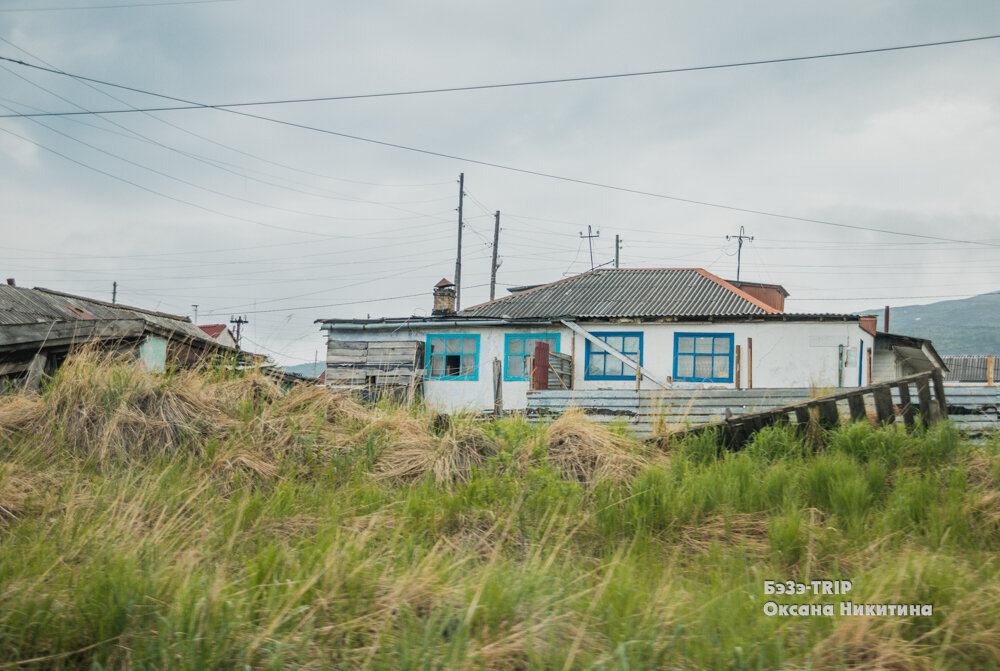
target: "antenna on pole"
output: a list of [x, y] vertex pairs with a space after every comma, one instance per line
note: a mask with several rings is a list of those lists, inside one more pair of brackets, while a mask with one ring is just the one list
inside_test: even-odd
[[594, 234], [592, 234], [592, 229], [591, 225], [588, 225], [588, 231], [586, 237], [581, 231], [579, 234], [581, 239], [587, 239], [588, 241], [590, 256], [590, 260], [591, 270], [594, 270], [593, 251], [592, 240], [599, 237], [599, 230]]
[[193, 322], [196, 326], [198, 322], [198, 309], [199, 305], [197, 304], [192, 304], [191, 306], [193, 309]]
[[113, 281], [112, 303], [112, 304], [116, 304], [117, 290], [117, 281]]
[[620, 235], [616, 233], [615, 238], [615, 245], [614, 266], [617, 270], [620, 266], [620, 254], [621, 242]]
[[737, 239], [738, 245], [737, 260], [738, 258], [737, 273], [736, 280], [739, 281], [740, 279], [741, 255], [741, 251], [744, 240], [751, 242], [754, 240], [753, 236], [748, 236], [744, 234], [744, 226], [740, 225], [739, 234], [734, 236], [727, 235], [725, 240]]

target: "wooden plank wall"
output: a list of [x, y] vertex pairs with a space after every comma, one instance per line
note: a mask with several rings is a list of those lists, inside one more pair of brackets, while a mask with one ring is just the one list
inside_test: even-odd
[[573, 385], [573, 362], [570, 356], [554, 352], [550, 352], [549, 357], [548, 388], [553, 390], [572, 389]]
[[422, 375], [424, 343], [419, 341], [344, 341], [330, 340], [328, 344], [326, 378], [328, 387], [362, 387], [374, 385], [379, 387], [408, 386], [419, 380]]
[[[559, 414], [570, 408], [581, 408], [597, 422], [625, 421], [638, 436], [647, 437], [659, 432], [664, 424], [704, 424], [725, 419], [727, 407], [736, 416], [806, 401], [814, 396], [807, 388], [756, 388], [743, 390], [727, 389], [705, 390], [560, 390], [532, 391], [528, 393], [526, 415], [533, 421], [543, 414]], [[961, 430], [977, 433], [1000, 427], [1000, 388], [948, 386], [945, 393], [950, 418]], [[844, 416], [851, 416], [850, 400], [844, 399], [836, 402], [837, 410]], [[876, 409], [872, 398], [865, 400], [865, 411], [874, 414]], [[898, 390], [892, 389], [892, 402], [903, 407]], [[936, 400], [932, 384], [929, 391]]]

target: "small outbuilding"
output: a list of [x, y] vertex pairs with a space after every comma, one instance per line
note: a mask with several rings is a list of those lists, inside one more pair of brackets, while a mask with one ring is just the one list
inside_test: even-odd
[[240, 356], [238, 351], [215, 340], [185, 317], [97, 300], [42, 288], [19, 288], [10, 279], [6, 285], [0, 285], [0, 379], [26, 379], [29, 386], [36, 386], [42, 374], [51, 374], [64, 360], [72, 348], [86, 344], [95, 344], [101, 348], [128, 353], [141, 360], [152, 370], [162, 370], [168, 361], [180, 365], [190, 365], [215, 357]]

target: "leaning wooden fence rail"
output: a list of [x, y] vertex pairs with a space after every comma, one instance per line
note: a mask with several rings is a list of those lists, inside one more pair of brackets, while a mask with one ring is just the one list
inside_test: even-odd
[[[945, 396], [943, 378], [939, 370], [909, 376], [892, 381], [855, 389], [735, 417], [727, 408], [725, 420], [693, 426], [658, 436], [661, 442], [707, 431], [719, 431], [725, 446], [732, 448], [739, 448], [756, 432], [768, 426], [793, 423], [804, 428], [814, 421], [826, 428], [838, 426], [841, 416], [838, 403], [846, 400], [851, 421], [868, 420], [865, 396], [871, 396], [879, 424], [892, 424], [897, 418], [897, 407], [893, 400], [893, 389], [898, 393], [899, 402], [898, 410], [907, 429], [911, 429], [916, 423], [918, 407], [920, 420], [927, 426], [948, 417], [948, 408]], [[912, 385], [916, 388], [916, 406], [910, 391]]]

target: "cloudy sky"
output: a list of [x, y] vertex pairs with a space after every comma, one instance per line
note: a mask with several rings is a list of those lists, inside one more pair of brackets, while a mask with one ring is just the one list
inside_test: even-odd
[[313, 319], [332, 317], [399, 316], [429, 313], [433, 283], [454, 276], [459, 172], [466, 182], [462, 304], [487, 300], [494, 212], [501, 210], [499, 293], [509, 286], [550, 281], [590, 269], [589, 248], [579, 233], [593, 227], [595, 266], [613, 260], [615, 234], [621, 235], [623, 267], [702, 267], [729, 279], [736, 275], [735, 235], [743, 227], [755, 240], [743, 246], [741, 279], [781, 283], [790, 291], [789, 312], [841, 312], [962, 297], [1000, 289], [1000, 85], [1000, 40], [763, 65], [522, 87], [233, 108], [256, 118], [218, 109], [22, 117], [26, 113], [143, 109], [178, 105], [177, 99], [208, 105], [398, 92], [728, 64], [977, 37], [1000, 33], [1000, 5], [992, 0], [926, 1], [765, 2], [717, 1], [532, 2], [229, 0], [0, 0], [0, 56], [126, 87], [117, 88], [4, 61], [0, 66], [0, 207], [2, 272], [19, 282], [109, 300], [116, 280], [119, 302], [182, 314], [207, 324], [246, 314], [245, 345], [285, 363], [311, 362], [324, 343]]

